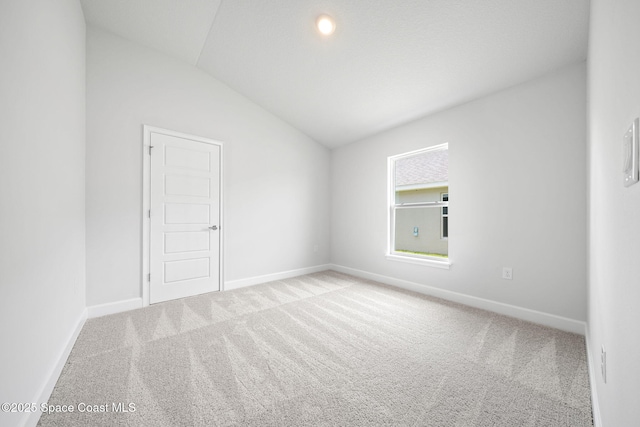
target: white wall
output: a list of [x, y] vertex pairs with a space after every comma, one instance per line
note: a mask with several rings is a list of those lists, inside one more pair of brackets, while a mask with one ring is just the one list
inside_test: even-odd
[[[622, 178], [622, 138], [633, 119], [640, 116], [640, 3], [636, 0], [592, 0], [589, 59], [589, 165], [590, 177], [589, 208], [589, 337], [591, 358], [595, 361], [597, 392], [603, 427], [640, 426], [640, 367], [638, 363], [640, 355], [640, 311], [638, 307], [640, 299], [640, 183], [625, 189]], [[599, 370], [601, 345], [607, 350], [607, 384], [603, 383]]]
[[[85, 26], [81, 7], [77, 0], [12, 0], [0, 2], [0, 148], [0, 310], [0, 402], [37, 402], [69, 340], [82, 318], [85, 307], [85, 209], [84, 205], [85, 161]], [[21, 425], [25, 418], [22, 414], [0, 414], [0, 425]]]
[[[332, 262], [338, 265], [578, 320], [586, 320], [586, 85], [585, 66], [583, 62], [544, 77], [402, 126], [332, 151]], [[452, 263], [450, 271], [385, 260], [387, 237], [387, 156], [449, 142], [449, 187], [450, 203], [449, 256]], [[513, 267], [513, 281], [501, 280], [502, 266]]]
[[87, 35], [87, 300], [89, 306], [141, 297], [142, 124], [146, 124], [224, 141], [224, 260], [225, 282], [324, 264], [329, 261], [329, 186], [330, 154], [328, 150], [210, 76], [193, 67], [90, 26]]

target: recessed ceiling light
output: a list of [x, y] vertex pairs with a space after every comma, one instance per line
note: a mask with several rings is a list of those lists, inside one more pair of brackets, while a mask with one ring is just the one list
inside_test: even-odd
[[316, 21], [316, 25], [319, 31], [324, 35], [328, 35], [332, 34], [335, 30], [335, 21], [330, 16], [326, 15], [320, 15]]

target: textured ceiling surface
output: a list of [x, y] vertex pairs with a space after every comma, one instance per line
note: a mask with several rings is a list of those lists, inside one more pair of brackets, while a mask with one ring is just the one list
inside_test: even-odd
[[87, 22], [108, 30], [122, 37], [155, 49], [195, 65], [197, 61], [213, 22], [221, 0], [81, 0], [83, 11]]
[[[585, 0], [393, 0], [121, 0], [117, 1], [81, 0], [87, 22], [192, 63], [329, 148], [340, 146], [417, 118], [522, 82], [586, 58], [589, 2]], [[320, 13], [335, 17], [337, 28], [332, 37], [321, 36], [313, 25]]]

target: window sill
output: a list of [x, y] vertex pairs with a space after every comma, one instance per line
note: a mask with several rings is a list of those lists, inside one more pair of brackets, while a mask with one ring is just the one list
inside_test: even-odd
[[393, 261], [403, 262], [413, 264], [426, 266], [443, 269], [450, 269], [451, 264], [449, 260], [445, 261], [423, 258], [405, 256], [394, 254], [386, 254], [386, 259]]

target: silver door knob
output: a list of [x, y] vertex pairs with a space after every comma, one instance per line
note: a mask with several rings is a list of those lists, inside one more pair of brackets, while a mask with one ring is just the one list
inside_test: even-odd
[[218, 229], [217, 225], [213, 225], [208, 228], [211, 230], [216, 230]]

